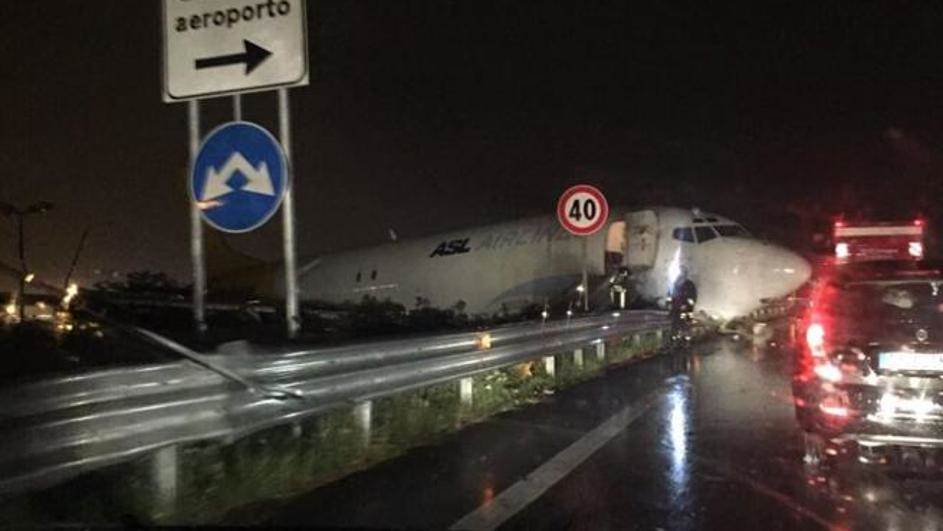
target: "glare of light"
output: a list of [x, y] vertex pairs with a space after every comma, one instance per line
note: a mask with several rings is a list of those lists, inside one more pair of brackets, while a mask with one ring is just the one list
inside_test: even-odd
[[922, 227], [924, 223], [922, 219], [918, 219], [914, 220], [914, 225], [920, 227], [921, 225]]
[[833, 382], [839, 382], [842, 378], [842, 374], [839, 368], [838, 368], [833, 365], [825, 363], [817, 365], [814, 369], [815, 374], [826, 381]]
[[566, 313], [567, 317], [572, 317], [573, 313], [573, 311], [568, 309]]
[[894, 415], [897, 409], [897, 397], [892, 393], [884, 393], [879, 401], [879, 415], [889, 417]]
[[610, 328], [610, 326], [608, 325], [604, 325], [600, 328], [603, 330], [609, 330]]
[[848, 410], [846, 407], [838, 406], [832, 406], [824, 404], [820, 404], [821, 411], [829, 415], [843, 417], [848, 417]]
[[63, 298], [61, 303], [63, 307], [67, 308], [71, 302], [78, 293], [79, 289], [78, 285], [75, 283], [71, 283], [66, 290], [66, 294]]
[[845, 224], [844, 222], [839, 220], [834, 222], [834, 227], [837, 228], [841, 228], [845, 226]]
[[824, 355], [823, 349], [825, 338], [825, 328], [819, 323], [811, 323], [806, 331], [806, 338], [807, 344], [813, 355], [818, 356]]
[[911, 400], [911, 408], [916, 416], [917, 422], [924, 422], [927, 416], [932, 412], [938, 408], [938, 406], [930, 400], [928, 400], [923, 396], [918, 399]]
[[922, 258], [924, 253], [923, 244], [920, 242], [909, 242], [908, 248], [908, 252], [910, 256], [917, 258]]
[[687, 453], [687, 417], [684, 390], [677, 387], [670, 396], [671, 408], [668, 425], [669, 444], [671, 445], [671, 477], [673, 486], [679, 491], [683, 489], [685, 477], [688, 470], [686, 461]]
[[28, 273], [24, 278], [24, 282], [27, 283], [31, 283], [35, 278], [35, 274], [33, 273]]
[[620, 312], [613, 312], [612, 315], [612, 317], [617, 318], [621, 316]]
[[836, 257], [842, 259], [850, 257], [850, 251], [848, 243], [844, 242], [840, 242], [835, 245], [835, 253]]
[[580, 293], [583, 293], [585, 290], [584, 286], [581, 284], [577, 286], [576, 291]]
[[667, 268], [667, 275], [669, 290], [669, 294], [673, 289], [675, 284], [681, 272], [680, 261], [681, 248], [679, 246], [676, 250], [674, 255]]
[[11, 316], [16, 314], [17, 310], [17, 305], [15, 300], [13, 300], [7, 305], [4, 308], [7, 314], [11, 315]]
[[541, 316], [545, 321], [549, 316], [549, 312], [546, 310], [545, 310], [541, 312]]
[[482, 333], [477, 336], [476, 344], [477, 342], [477, 348], [481, 350], [486, 350], [491, 348], [492, 344], [492, 338], [490, 333]]
[[197, 201], [196, 204], [197, 208], [201, 210], [207, 210], [219, 207], [223, 205], [224, 203], [218, 200], [210, 200], [206, 201]]
[[928, 399], [924, 396], [912, 398], [903, 398], [889, 392], [883, 394], [879, 402], [878, 415], [887, 418], [897, 416], [905, 416], [912, 417], [919, 423], [925, 422], [927, 417], [932, 413], [936, 413], [943, 408], [935, 403], [932, 399]]
[[38, 309], [46, 309], [46, 304], [42, 301], [38, 301], [36, 305]]

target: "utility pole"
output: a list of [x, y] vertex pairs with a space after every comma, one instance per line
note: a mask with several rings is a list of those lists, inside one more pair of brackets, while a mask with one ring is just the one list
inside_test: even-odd
[[27, 277], [30, 275], [26, 261], [25, 252], [25, 233], [24, 226], [25, 218], [30, 215], [44, 213], [52, 209], [52, 203], [41, 201], [22, 209], [8, 203], [0, 202], [0, 213], [12, 218], [17, 225], [18, 243], [18, 253], [20, 264], [20, 270], [17, 303], [19, 320], [22, 324], [25, 314], [25, 289], [28, 282]]

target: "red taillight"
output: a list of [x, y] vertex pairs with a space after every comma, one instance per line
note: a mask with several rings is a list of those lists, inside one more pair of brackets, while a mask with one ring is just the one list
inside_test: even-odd
[[839, 220], [834, 222], [834, 227], [836, 228], [840, 228], [845, 226], [844, 222]]
[[914, 225], [920, 227], [918, 226], [923, 226], [924, 222], [922, 219], [917, 219], [914, 221]]
[[809, 349], [813, 356], [819, 357], [824, 356], [825, 328], [819, 323], [811, 323], [806, 331], [806, 339]]

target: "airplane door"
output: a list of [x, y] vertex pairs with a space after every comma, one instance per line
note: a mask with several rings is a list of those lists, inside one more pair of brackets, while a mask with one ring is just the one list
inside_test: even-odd
[[626, 265], [631, 270], [637, 270], [651, 268], [654, 264], [658, 243], [657, 216], [654, 210], [645, 210], [636, 212], [631, 212], [626, 215], [627, 231], [627, 250]]

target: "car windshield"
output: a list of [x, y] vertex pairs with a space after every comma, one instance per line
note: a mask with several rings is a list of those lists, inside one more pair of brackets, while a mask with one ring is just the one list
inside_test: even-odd
[[[943, 314], [943, 293], [939, 290], [942, 284], [937, 281], [891, 281], [887, 282], [865, 282], [848, 285], [840, 294], [836, 306], [841, 307], [843, 316], [855, 320], [862, 320], [859, 324], [867, 323], [876, 328], [892, 328], [894, 322], [911, 324], [920, 323], [938, 326]], [[874, 319], [882, 320], [883, 325], [872, 323]]]

